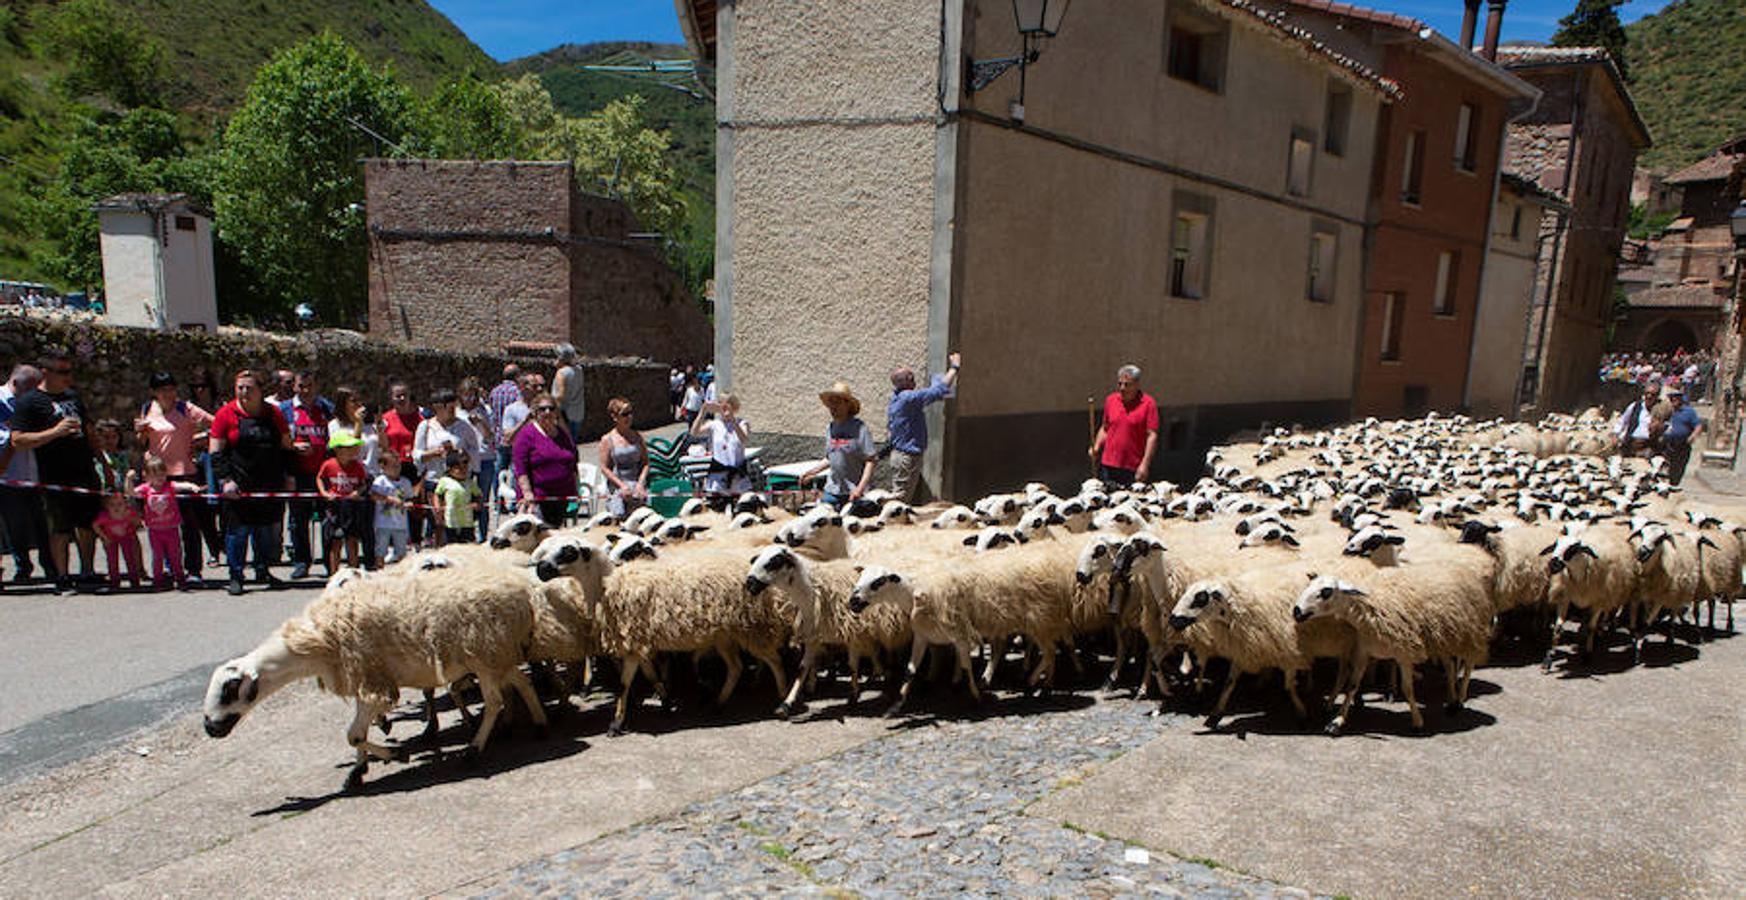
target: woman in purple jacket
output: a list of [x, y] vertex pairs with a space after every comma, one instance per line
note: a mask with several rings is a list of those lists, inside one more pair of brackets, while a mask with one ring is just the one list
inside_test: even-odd
[[512, 459], [517, 482], [520, 512], [537, 512], [546, 523], [555, 527], [563, 524], [570, 498], [576, 493], [578, 452], [574, 440], [558, 418], [556, 403], [551, 395], [543, 392], [534, 397], [531, 403], [532, 417], [516, 434], [512, 447]]

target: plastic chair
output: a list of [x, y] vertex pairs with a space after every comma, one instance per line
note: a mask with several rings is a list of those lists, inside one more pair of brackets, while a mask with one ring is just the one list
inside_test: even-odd
[[609, 483], [597, 465], [585, 462], [577, 462], [578, 498], [576, 502], [578, 513], [585, 516], [591, 516], [600, 511], [598, 505], [610, 491]]

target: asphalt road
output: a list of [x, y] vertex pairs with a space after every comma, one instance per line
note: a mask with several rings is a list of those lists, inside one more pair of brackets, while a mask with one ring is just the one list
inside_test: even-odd
[[301, 609], [318, 591], [312, 588], [252, 592], [233, 598], [220, 588], [188, 593], [157, 593], [61, 598], [46, 594], [10, 594], [0, 597], [0, 681], [9, 687], [0, 694], [0, 782], [93, 753], [172, 714], [197, 707], [213, 666], [252, 648], [278, 624]]

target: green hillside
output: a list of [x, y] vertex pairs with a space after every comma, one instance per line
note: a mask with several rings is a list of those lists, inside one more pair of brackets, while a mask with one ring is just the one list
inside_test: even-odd
[[[373, 65], [390, 65], [403, 80], [422, 92], [469, 69], [487, 78], [496, 74], [499, 66], [445, 17], [419, 0], [115, 0], [113, 5], [137, 18], [141, 37], [163, 47], [163, 101], [181, 114], [181, 128], [195, 148], [209, 144], [224, 116], [239, 104], [257, 68], [279, 50], [330, 29], [353, 45]], [[34, 196], [58, 172], [65, 139], [114, 106], [106, 97], [70, 96], [58, 86], [68, 62], [44, 46], [43, 36], [35, 31], [45, 11], [58, 5], [50, 0], [0, 0], [0, 278], [42, 278], [31, 256], [41, 248], [19, 198]]]
[[687, 78], [668, 79], [675, 87], [661, 86], [653, 78], [581, 70], [582, 65], [634, 65], [650, 60], [689, 59], [688, 49], [681, 45], [634, 42], [607, 42], [586, 44], [569, 44], [503, 64], [505, 72], [513, 77], [530, 72], [538, 75], [560, 110], [570, 116], [582, 116], [600, 109], [614, 100], [636, 92], [646, 98], [645, 110], [650, 126], [667, 131], [688, 192], [704, 197], [714, 204], [714, 103]]
[[1627, 56], [1634, 79], [1631, 88], [1639, 109], [1651, 130], [1656, 144], [1643, 155], [1640, 165], [1669, 172], [1693, 162], [1724, 141], [1746, 131], [1746, 4], [1738, 0], [1682, 0], [1625, 27], [1629, 40]]
[[440, 13], [421, 0], [137, 0], [116, 0], [117, 5], [136, 11], [149, 32], [168, 48], [172, 78], [169, 100], [183, 109], [227, 111], [239, 104], [256, 68], [276, 51], [329, 29], [353, 45], [373, 65], [389, 64], [402, 79], [422, 92], [470, 68], [482, 77], [496, 70], [497, 64]]

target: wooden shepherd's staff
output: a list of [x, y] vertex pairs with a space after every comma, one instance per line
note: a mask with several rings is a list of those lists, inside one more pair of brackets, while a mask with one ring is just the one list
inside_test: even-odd
[[[1089, 431], [1088, 438], [1088, 448], [1095, 446], [1097, 430], [1097, 426], [1095, 406], [1096, 402], [1094, 397], [1088, 396], [1087, 401], [1088, 427]], [[1098, 478], [1098, 462], [1094, 456], [1090, 459], [1091, 477]]]

